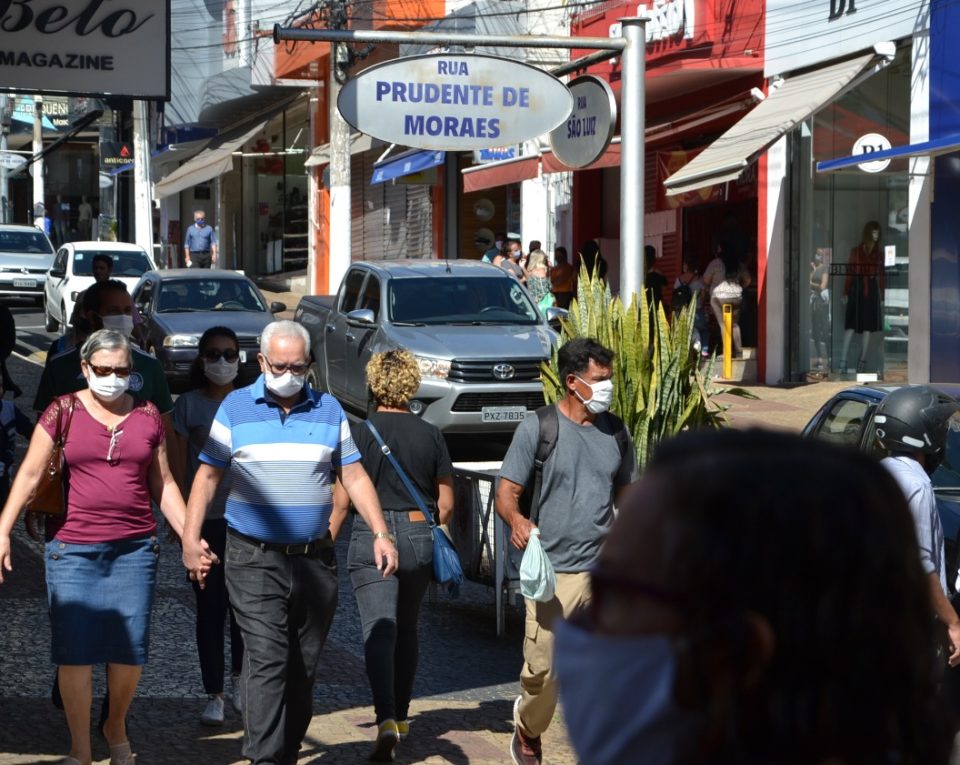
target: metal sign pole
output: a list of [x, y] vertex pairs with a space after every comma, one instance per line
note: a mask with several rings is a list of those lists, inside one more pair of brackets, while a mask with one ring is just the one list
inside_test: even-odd
[[625, 303], [629, 304], [631, 297], [643, 293], [645, 272], [643, 252], [644, 244], [644, 152], [645, 122], [645, 17], [621, 19], [622, 31], [627, 44], [622, 56], [621, 123], [621, 182], [620, 215], [621, 221], [620, 258], [620, 292]]

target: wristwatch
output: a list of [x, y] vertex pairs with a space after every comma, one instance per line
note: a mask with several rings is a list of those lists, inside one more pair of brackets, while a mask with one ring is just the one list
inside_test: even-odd
[[396, 539], [395, 535], [387, 531], [380, 531], [373, 534], [373, 539], [386, 539], [395, 545], [396, 543]]

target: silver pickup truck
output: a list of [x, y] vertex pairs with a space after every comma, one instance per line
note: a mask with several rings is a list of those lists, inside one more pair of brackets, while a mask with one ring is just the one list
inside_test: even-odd
[[364, 368], [373, 353], [402, 346], [417, 356], [422, 376], [421, 386], [409, 408], [446, 433], [492, 433], [513, 431], [517, 423], [544, 403], [539, 363], [549, 356], [557, 337], [522, 285], [500, 268], [477, 261], [412, 260], [357, 262], [350, 267], [336, 296], [302, 298], [294, 317], [310, 332], [312, 363], [309, 380], [313, 387], [331, 392], [354, 415], [365, 416], [372, 407]]

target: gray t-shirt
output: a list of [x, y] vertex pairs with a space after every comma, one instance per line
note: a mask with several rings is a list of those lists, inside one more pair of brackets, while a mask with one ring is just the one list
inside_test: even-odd
[[[556, 571], [562, 573], [584, 572], [594, 563], [603, 540], [614, 519], [613, 509], [615, 490], [635, 480], [637, 471], [632, 442], [622, 460], [611, 420], [600, 416], [593, 425], [580, 426], [558, 411], [559, 429], [556, 446], [544, 464], [539, 515], [541, 542]], [[519, 425], [501, 467], [500, 476], [520, 485], [526, 484], [533, 468], [539, 433], [538, 417], [530, 415]]]
[[[180, 396], [175, 403], [173, 414], [174, 430], [189, 441], [189, 451], [185, 477], [186, 487], [191, 486], [200, 462], [199, 455], [205, 444], [215, 416], [222, 402], [205, 397], [200, 390], [192, 390]], [[230, 471], [225, 472], [206, 514], [206, 519], [224, 518], [226, 500], [230, 492]]]

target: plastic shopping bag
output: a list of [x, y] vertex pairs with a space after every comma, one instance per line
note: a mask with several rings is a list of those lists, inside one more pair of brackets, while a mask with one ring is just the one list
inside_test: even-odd
[[531, 534], [521, 562], [520, 573], [521, 593], [525, 598], [541, 602], [546, 602], [554, 599], [556, 584], [556, 579], [554, 569], [545, 552], [541, 543], [539, 529], [534, 528]]

